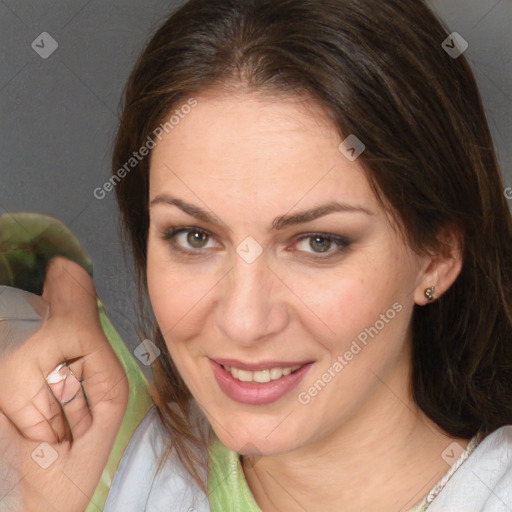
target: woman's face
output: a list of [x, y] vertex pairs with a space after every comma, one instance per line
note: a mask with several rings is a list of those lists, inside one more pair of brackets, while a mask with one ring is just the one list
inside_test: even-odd
[[[212, 94], [196, 96], [197, 105], [158, 141], [151, 157], [150, 184], [150, 221], [147, 271], [151, 304], [175, 365], [224, 445], [243, 453], [278, 454], [320, 441], [365, 417], [375, 419], [367, 428], [377, 428], [382, 415], [397, 399], [389, 389], [405, 389], [409, 376], [409, 327], [416, 289], [420, 286], [425, 262], [407, 248], [378, 204], [358, 160], [351, 161], [338, 149], [342, 140], [321, 112], [297, 99], [271, 99], [247, 93], [229, 96]], [[338, 203], [338, 208], [321, 208]]]

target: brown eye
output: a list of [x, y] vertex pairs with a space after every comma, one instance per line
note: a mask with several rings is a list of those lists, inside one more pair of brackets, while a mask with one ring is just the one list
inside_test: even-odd
[[[318, 256], [321, 258], [326, 258], [337, 255], [347, 247], [350, 243], [345, 237], [323, 233], [310, 233], [300, 237], [298, 241], [299, 243], [304, 241], [309, 240], [308, 244], [303, 244], [302, 248], [299, 248], [300, 251], [306, 253], [308, 257], [312, 254], [319, 254], [326, 253], [326, 256]], [[334, 250], [330, 250], [334, 247]]]
[[325, 252], [331, 247], [332, 241], [326, 237], [314, 236], [316, 237], [310, 237], [310, 247], [314, 250], [318, 248], [320, 253], [321, 252]]
[[199, 228], [191, 227], [180, 227], [171, 229], [162, 234], [162, 239], [170, 242], [171, 248], [174, 251], [193, 256], [198, 256], [206, 252], [201, 249], [208, 249], [207, 245], [211, 238], [211, 236], [205, 231]]
[[187, 241], [192, 247], [197, 248], [203, 248], [203, 243], [208, 241], [208, 235], [204, 232], [189, 230], [186, 239]]

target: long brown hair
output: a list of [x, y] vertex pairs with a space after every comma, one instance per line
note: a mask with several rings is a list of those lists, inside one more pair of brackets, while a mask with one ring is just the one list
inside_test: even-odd
[[[367, 147], [360, 159], [379, 202], [396, 218], [406, 241], [419, 254], [433, 254], [444, 249], [440, 234], [444, 227], [457, 230], [463, 247], [463, 269], [454, 283], [439, 299], [425, 307], [413, 307], [412, 392], [417, 405], [437, 424], [452, 437], [470, 438], [479, 431], [485, 435], [512, 420], [512, 221], [486, 118], [474, 77], [464, 54], [455, 59], [441, 47], [450, 32], [421, 0], [192, 0], [183, 5], [158, 29], [142, 53], [128, 81], [113, 156], [114, 175], [144, 143], [172, 110], [210, 87], [242, 87], [277, 95], [302, 95], [325, 108], [342, 137], [354, 133]], [[154, 381], [153, 395], [172, 444], [185, 466], [200, 484], [190, 446], [196, 442], [186, 410], [191, 396], [172, 361], [160, 331], [155, 327], [155, 341], [163, 353], [152, 365]], [[138, 276], [142, 305], [147, 305], [146, 252], [149, 219], [148, 206], [149, 156], [139, 162], [115, 187], [127, 240], [132, 249]]]

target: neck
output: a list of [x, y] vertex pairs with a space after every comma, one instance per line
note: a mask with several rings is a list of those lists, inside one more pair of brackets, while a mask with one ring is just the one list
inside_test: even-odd
[[449, 466], [442, 457], [443, 452], [454, 440], [465, 448], [469, 440], [450, 437], [432, 422], [417, 406], [410, 395], [407, 374], [392, 376], [385, 383], [373, 373], [372, 377], [381, 380], [382, 384], [371, 398], [351, 420], [329, 435], [284, 454], [260, 457], [253, 466], [250, 457], [244, 457], [242, 463], [248, 484], [256, 501], [263, 512], [290, 512], [312, 510], [354, 512], [364, 510], [378, 510], [382, 512], [407, 511], [423, 498], [443, 475], [449, 470]]

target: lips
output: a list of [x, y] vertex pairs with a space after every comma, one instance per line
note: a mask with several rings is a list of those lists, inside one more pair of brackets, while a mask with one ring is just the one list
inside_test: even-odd
[[284, 361], [282, 360], [264, 361], [257, 363], [246, 363], [233, 359], [218, 359], [216, 358], [211, 360], [220, 365], [225, 366], [234, 367], [242, 370], [253, 371], [265, 370], [278, 367], [283, 368], [289, 368], [297, 366], [303, 366], [311, 362], [310, 360], [296, 361]]
[[[231, 359], [209, 359], [211, 364], [214, 376], [220, 388], [228, 397], [237, 402], [252, 405], [263, 405], [275, 402], [286, 395], [295, 388], [304, 377], [314, 363], [310, 362], [269, 361], [253, 364], [245, 363]], [[278, 365], [283, 365], [282, 367], [289, 368], [295, 366], [300, 366], [297, 370], [274, 380], [267, 382], [243, 382], [233, 376], [231, 372], [226, 370], [223, 366], [238, 368], [243, 371], [252, 372], [256, 372], [272, 368], [281, 367]]]

